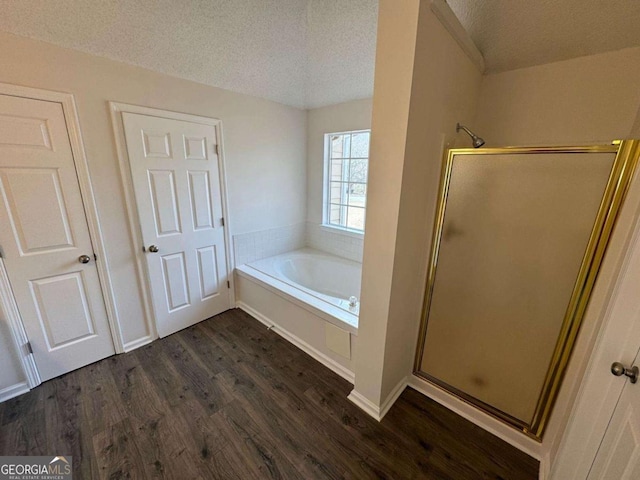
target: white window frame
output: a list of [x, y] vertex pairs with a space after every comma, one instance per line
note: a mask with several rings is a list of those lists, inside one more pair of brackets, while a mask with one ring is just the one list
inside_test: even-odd
[[[363, 133], [367, 133], [371, 134], [371, 129], [362, 129], [358, 130], [351, 130], [336, 132], [332, 132], [324, 134], [324, 155], [323, 182], [322, 217], [322, 227], [330, 231], [339, 231], [350, 236], [362, 238], [365, 232], [361, 230], [333, 224], [330, 223], [330, 166], [331, 160], [330, 137], [335, 135], [339, 135]], [[370, 149], [367, 159], [367, 166], [370, 159]], [[368, 176], [366, 184], [368, 192]], [[366, 218], [366, 204], [364, 210]]]

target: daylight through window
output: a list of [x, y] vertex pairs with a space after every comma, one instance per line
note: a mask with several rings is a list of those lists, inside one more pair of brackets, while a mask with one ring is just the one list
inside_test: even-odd
[[335, 133], [325, 135], [325, 144], [327, 165], [325, 169], [325, 224], [355, 231], [364, 232], [367, 187], [367, 177], [369, 154], [370, 130]]

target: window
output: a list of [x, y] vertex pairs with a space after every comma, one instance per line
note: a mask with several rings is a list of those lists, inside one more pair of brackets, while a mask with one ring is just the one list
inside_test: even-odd
[[367, 177], [369, 153], [370, 130], [325, 134], [325, 154], [326, 164], [325, 169], [324, 224], [331, 226], [364, 233], [367, 185]]

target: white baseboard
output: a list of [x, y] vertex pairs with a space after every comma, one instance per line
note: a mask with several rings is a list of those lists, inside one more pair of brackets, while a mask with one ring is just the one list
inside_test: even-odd
[[355, 376], [353, 372], [329, 357], [279, 325], [252, 307], [241, 301], [237, 301], [236, 306], [258, 320], [273, 331], [330, 369], [352, 384], [354, 383]]
[[407, 378], [403, 378], [394, 388], [380, 406], [377, 405], [355, 390], [354, 388], [347, 398], [376, 420], [381, 421], [408, 385]]
[[408, 379], [405, 377], [397, 384], [387, 397], [385, 401], [381, 403], [380, 410], [380, 419], [384, 418], [384, 417], [396, 401], [404, 391], [408, 384]]
[[539, 474], [539, 480], [549, 480], [551, 476], [550, 467], [551, 467], [550, 463], [549, 452], [543, 454], [539, 460], [540, 461]]
[[29, 384], [25, 381], [0, 390], [0, 403], [23, 394], [30, 391]]
[[155, 339], [151, 335], [147, 335], [149, 336], [142, 337], [124, 344], [124, 353], [129, 352], [150, 343]]
[[534, 458], [542, 462], [542, 444], [513, 428], [482, 412], [450, 394], [415, 376], [416, 375], [410, 375], [408, 385], [417, 391], [437, 402], [466, 419]]
[[369, 400], [361, 394], [354, 389], [350, 393], [347, 398], [353, 403], [376, 420], [379, 421], [383, 418], [380, 415], [380, 408], [374, 403]]

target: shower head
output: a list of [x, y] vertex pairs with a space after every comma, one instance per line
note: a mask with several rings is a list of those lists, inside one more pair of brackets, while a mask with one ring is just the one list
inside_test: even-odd
[[481, 138], [476, 135], [466, 127], [457, 123], [456, 126], [456, 132], [459, 132], [461, 130], [465, 131], [471, 138], [472, 139], [472, 143], [474, 148], [478, 148], [482, 147], [485, 143], [484, 139]]

